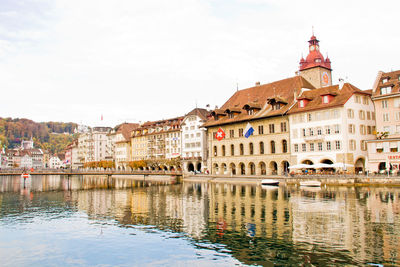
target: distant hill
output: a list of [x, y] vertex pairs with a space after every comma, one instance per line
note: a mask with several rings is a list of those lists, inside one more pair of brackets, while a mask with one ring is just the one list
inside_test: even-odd
[[76, 123], [50, 122], [42, 122], [38, 123], [28, 119], [23, 118], [19, 119], [5, 118], [0, 118], [0, 135], [1, 147], [5, 146], [7, 148], [14, 148], [19, 146], [22, 140], [27, 140], [33, 138], [35, 147], [45, 149], [52, 153], [60, 153], [73, 139], [73, 132], [77, 125]]

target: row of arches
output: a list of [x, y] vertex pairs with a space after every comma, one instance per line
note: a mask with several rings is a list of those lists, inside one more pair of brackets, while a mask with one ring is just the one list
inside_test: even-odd
[[[269, 142], [269, 149], [267, 152], [265, 145], [263, 141], [259, 142], [257, 148], [257, 150], [255, 146], [252, 142], [248, 144], [248, 148], [245, 152], [245, 147], [243, 143], [239, 143], [239, 151], [236, 151], [235, 145], [231, 143], [229, 151], [230, 155], [231, 156], [238, 155], [242, 155], [249, 154], [247, 155], [260, 154], [265, 154], [270, 153], [268, 154], [283, 153], [288, 153], [288, 143], [285, 139], [280, 142], [280, 149], [278, 152], [278, 147], [277, 143], [273, 140]], [[227, 149], [225, 145], [221, 145], [220, 152], [218, 152], [218, 147], [216, 146], [213, 147], [213, 155], [216, 156], [227, 156]]]
[[261, 161], [257, 163], [251, 162], [247, 164], [240, 162], [237, 164], [233, 162], [228, 164], [224, 163], [219, 164], [214, 162], [212, 169], [212, 173], [218, 175], [286, 175], [289, 171], [289, 161], [283, 161], [278, 164], [275, 160], [268, 163], [268, 166], [265, 162]]

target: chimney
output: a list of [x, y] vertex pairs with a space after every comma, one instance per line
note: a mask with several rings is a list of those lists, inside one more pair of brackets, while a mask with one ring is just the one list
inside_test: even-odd
[[260, 86], [260, 82], [259, 81], [255, 83], [256, 86]]
[[343, 88], [344, 84], [344, 79], [343, 78], [339, 78], [339, 90], [341, 90]]

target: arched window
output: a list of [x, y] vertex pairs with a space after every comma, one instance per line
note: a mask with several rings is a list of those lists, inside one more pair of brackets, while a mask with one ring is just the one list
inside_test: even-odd
[[213, 151], [214, 156], [217, 156], [217, 146], [214, 146]]
[[273, 141], [270, 142], [271, 148], [271, 153], [274, 154], [275, 152], [275, 142]]
[[254, 148], [253, 143], [250, 143], [249, 146], [249, 154], [252, 155], [254, 154]]
[[222, 145], [222, 156], [225, 156], [225, 145]]
[[260, 149], [260, 154], [264, 154], [264, 143], [262, 142], [259, 143]]
[[234, 146], [235, 145], [231, 144], [231, 156], [234, 156]]
[[244, 155], [244, 149], [243, 144], [240, 144], [240, 155]]
[[288, 148], [287, 141], [286, 140], [282, 140], [282, 151], [283, 153], [287, 153], [288, 152]]

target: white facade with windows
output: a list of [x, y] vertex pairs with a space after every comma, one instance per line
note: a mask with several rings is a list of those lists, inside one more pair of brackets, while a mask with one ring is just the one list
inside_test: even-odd
[[289, 115], [290, 135], [292, 145], [291, 152], [297, 160], [294, 164], [306, 163], [310, 164], [325, 163], [329, 164], [336, 163], [343, 163], [355, 165], [348, 170], [364, 171], [367, 154], [367, 147], [366, 140], [374, 139], [375, 123], [375, 116], [373, 104], [369, 96], [365, 95], [353, 94], [347, 102], [342, 106], [316, 110], [311, 110], [300, 113]]
[[188, 114], [187, 114], [183, 120], [181, 125], [182, 145], [182, 153], [183, 165], [185, 172], [194, 172], [192, 171], [203, 172], [207, 167], [207, 134], [206, 129], [201, 126], [205, 122], [208, 111], [204, 109], [195, 109]]

